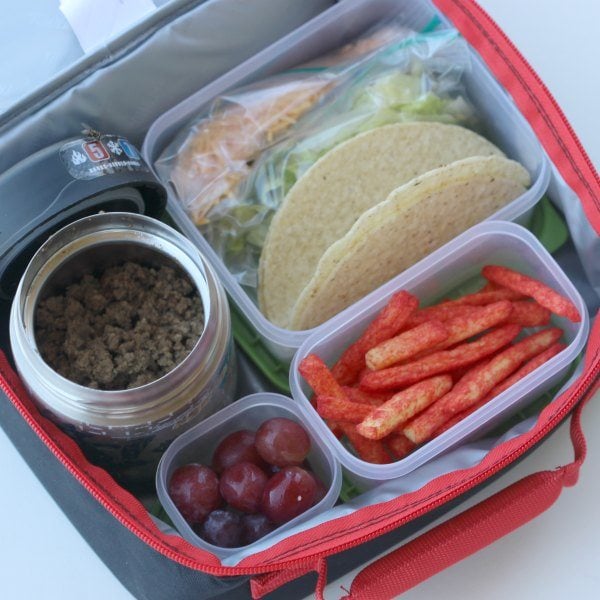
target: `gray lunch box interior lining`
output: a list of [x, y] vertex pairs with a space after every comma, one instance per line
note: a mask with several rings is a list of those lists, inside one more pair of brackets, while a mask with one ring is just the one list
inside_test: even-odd
[[107, 133], [120, 133], [141, 147], [144, 136], [154, 119], [181, 100], [311, 18], [332, 4], [332, 0], [209, 0], [200, 3], [187, 1], [172, 2], [160, 8], [148, 19], [101, 50], [85, 58], [16, 105], [0, 119], [0, 173], [36, 151], [62, 139], [79, 134], [86, 125]]

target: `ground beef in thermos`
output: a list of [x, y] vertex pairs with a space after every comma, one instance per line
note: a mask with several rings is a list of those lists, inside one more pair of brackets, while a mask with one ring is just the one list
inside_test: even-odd
[[64, 292], [46, 298], [40, 302], [36, 311], [36, 342], [43, 358], [51, 367], [65, 377], [84, 386], [105, 390], [116, 390], [137, 387], [158, 379], [170, 371], [186, 357], [201, 335], [204, 325], [203, 306], [198, 292], [187, 276], [167, 266], [156, 268], [144, 266], [132, 261], [106, 269], [103, 273], [85, 275], [81, 281], [68, 286]]

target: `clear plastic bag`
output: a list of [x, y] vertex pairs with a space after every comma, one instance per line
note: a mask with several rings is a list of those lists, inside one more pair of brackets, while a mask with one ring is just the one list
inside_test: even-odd
[[458, 124], [476, 129], [478, 125], [474, 110], [464, 93], [462, 78], [470, 63], [466, 44], [455, 30], [446, 29], [429, 33], [415, 33], [391, 22], [377, 27], [356, 41], [321, 59], [216, 98], [209, 109], [175, 139], [157, 162], [156, 167], [162, 180], [172, 184], [183, 207], [233, 275], [254, 298], [258, 280], [258, 262], [272, 216], [295, 181], [329, 150], [357, 134], [391, 123], [424, 120]]

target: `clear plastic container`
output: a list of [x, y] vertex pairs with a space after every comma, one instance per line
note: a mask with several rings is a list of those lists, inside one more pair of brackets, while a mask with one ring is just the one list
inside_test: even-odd
[[[318, 56], [349, 41], [382, 19], [401, 16], [404, 25], [418, 31], [422, 30], [436, 18], [445, 26], [451, 26], [427, 0], [416, 0], [410, 3], [399, 3], [395, 0], [353, 0], [339, 3], [175, 106], [156, 120], [148, 132], [143, 145], [143, 153], [148, 164], [153, 165], [175, 134], [215, 98], [229, 89], [289, 68]], [[465, 74], [465, 85], [470, 98], [486, 125], [487, 137], [509, 156], [524, 165], [531, 174], [532, 184], [527, 192], [493, 215], [489, 219], [515, 221], [527, 225], [533, 208], [547, 188], [550, 176], [549, 166], [545, 155], [531, 128], [510, 98], [493, 77], [475, 51], [471, 51], [472, 69]], [[271, 352], [280, 360], [289, 361], [300, 346], [313, 331], [321, 329], [325, 324], [308, 331], [290, 331], [274, 325], [260, 312], [254, 300], [233, 277], [173, 196], [173, 190], [169, 189], [169, 212], [182, 231], [198, 246], [214, 267], [231, 298], [253, 326]]]
[[[162, 505], [180, 534], [189, 542], [212, 553], [221, 558], [225, 558], [263, 542], [283, 530], [287, 530], [334, 506], [339, 496], [342, 483], [340, 464], [330, 446], [321, 435], [320, 428], [316, 427], [313, 419], [308, 418], [304, 412], [296, 402], [282, 395], [271, 393], [256, 393], [239, 400], [215, 414], [178, 437], [169, 447], [160, 461], [156, 476], [157, 493]], [[183, 465], [192, 462], [210, 465], [213, 453], [219, 442], [227, 435], [237, 430], [244, 429], [256, 430], [264, 421], [276, 417], [283, 417], [291, 419], [301, 424], [310, 436], [311, 448], [307, 460], [311, 469], [327, 488], [327, 493], [321, 501], [300, 515], [279, 527], [256, 542], [239, 548], [224, 548], [215, 546], [205, 541], [195, 533], [176, 508], [167, 491], [169, 481], [174, 470]]]
[[[586, 306], [581, 296], [552, 257], [532, 234], [521, 226], [511, 223], [490, 221], [475, 226], [332, 319], [301, 346], [292, 363], [289, 377], [292, 395], [312, 417], [321, 434], [334, 450], [351, 479], [361, 485], [370, 485], [405, 475], [439, 454], [492, 428], [558, 383], [586, 344], [589, 327], [589, 319]], [[532, 373], [453, 427], [395, 463], [377, 465], [360, 460], [336, 438], [319, 416], [308, 400], [310, 390], [298, 371], [299, 362], [309, 354], [315, 353], [331, 367], [348, 345], [355, 341], [396, 291], [406, 290], [418, 297], [422, 306], [431, 304], [459, 289], [484, 281], [479, 272], [485, 264], [498, 264], [506, 266], [538, 279], [570, 299], [582, 315], [580, 324], [552, 315], [552, 324], [563, 329], [566, 348]]]

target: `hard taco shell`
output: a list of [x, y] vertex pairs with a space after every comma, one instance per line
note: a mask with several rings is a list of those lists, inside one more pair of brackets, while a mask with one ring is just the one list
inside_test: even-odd
[[313, 277], [303, 290], [293, 308], [288, 326], [292, 330], [304, 330], [319, 325], [424, 257], [473, 225], [487, 218], [522, 194], [530, 183], [529, 173], [517, 162], [498, 156], [466, 158], [426, 173], [395, 189], [385, 201], [364, 212], [347, 233], [327, 249], [320, 259]]
[[339, 145], [320, 158], [293, 186], [272, 221], [260, 259], [258, 296], [260, 309], [271, 322], [282, 327], [289, 327], [292, 309], [302, 291], [313, 277], [320, 259], [330, 246], [345, 236], [362, 214], [385, 200], [392, 191], [416, 177], [431, 170], [469, 156], [505, 156], [498, 148], [481, 136], [460, 126], [428, 122], [415, 122], [388, 125], [361, 134]]

